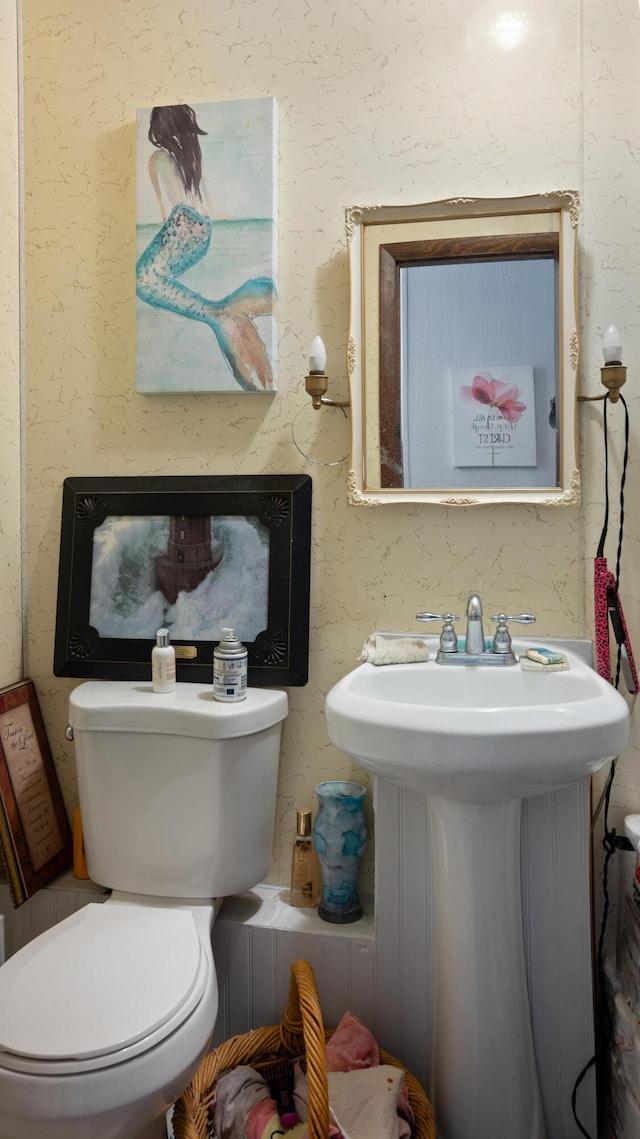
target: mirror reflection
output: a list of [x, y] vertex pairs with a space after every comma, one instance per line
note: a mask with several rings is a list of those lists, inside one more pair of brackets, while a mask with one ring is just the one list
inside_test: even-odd
[[350, 477], [351, 500], [462, 502], [504, 501], [577, 502], [578, 484], [575, 455], [575, 392], [577, 353], [574, 286], [577, 202], [574, 194], [534, 198], [435, 203], [418, 207], [382, 207], [348, 212], [352, 301], [349, 360], [353, 414], [353, 470]]

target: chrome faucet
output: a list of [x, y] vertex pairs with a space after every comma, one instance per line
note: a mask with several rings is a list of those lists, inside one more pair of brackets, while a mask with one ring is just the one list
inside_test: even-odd
[[467, 624], [464, 648], [459, 650], [457, 635], [453, 623], [460, 618], [451, 613], [437, 614], [429, 612], [417, 613], [416, 618], [422, 621], [442, 620], [444, 623], [440, 638], [439, 648], [436, 657], [436, 664], [458, 665], [513, 665], [517, 662], [512, 646], [508, 623], [530, 624], [535, 622], [535, 616], [528, 614], [509, 616], [503, 612], [491, 617], [497, 626], [493, 641], [492, 649], [486, 650], [482, 616], [482, 603], [479, 594], [471, 594], [467, 602]]
[[485, 653], [485, 642], [482, 615], [482, 603], [479, 595], [473, 594], [468, 598], [466, 611], [467, 615], [467, 625], [464, 652], [475, 656]]

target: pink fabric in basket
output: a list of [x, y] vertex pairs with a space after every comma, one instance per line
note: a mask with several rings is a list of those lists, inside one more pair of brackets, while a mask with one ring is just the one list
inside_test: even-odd
[[[273, 1123], [274, 1127], [280, 1126], [276, 1110], [276, 1104], [274, 1100], [270, 1099], [266, 1099], [252, 1108], [246, 1121], [244, 1132], [245, 1139], [261, 1139], [266, 1130], [268, 1124]], [[269, 1134], [274, 1129], [270, 1128]]]
[[[342, 1017], [334, 1033], [326, 1045], [326, 1063], [328, 1072], [344, 1072], [376, 1066], [380, 1064], [379, 1048], [376, 1039], [364, 1024], [348, 1010]], [[408, 1124], [407, 1131], [411, 1131], [415, 1122], [406, 1087], [403, 1080], [398, 1097], [397, 1108], [399, 1114]]]
[[348, 1071], [376, 1066], [380, 1063], [378, 1046], [374, 1037], [362, 1022], [351, 1012], [346, 1012], [341, 1019], [334, 1033], [326, 1046], [326, 1063], [328, 1072]]

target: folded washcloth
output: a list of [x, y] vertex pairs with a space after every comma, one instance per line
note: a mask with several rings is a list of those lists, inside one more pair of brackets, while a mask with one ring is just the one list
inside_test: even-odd
[[361, 662], [377, 665], [385, 665], [429, 661], [429, 649], [426, 638], [417, 634], [372, 633], [366, 640], [362, 650], [357, 659]]
[[396, 1108], [399, 1092], [403, 1079], [403, 1072], [394, 1066], [382, 1065], [376, 1067], [345, 1072], [328, 1072], [329, 1100], [336, 1120], [343, 1135], [349, 1139], [399, 1139], [403, 1122], [398, 1115]]
[[[402, 1070], [394, 1066], [377, 1064], [371, 1067], [344, 1071], [327, 1071], [329, 1102], [330, 1136], [342, 1135], [343, 1139], [412, 1139], [415, 1121], [410, 1106], [407, 1114], [403, 1110], [403, 1103], [408, 1101]], [[298, 1113], [302, 1120], [308, 1121], [308, 1082], [298, 1063], [295, 1072], [295, 1085], [294, 1096]], [[297, 1128], [286, 1135], [297, 1135]], [[247, 1126], [247, 1139], [254, 1139], [250, 1134]]]

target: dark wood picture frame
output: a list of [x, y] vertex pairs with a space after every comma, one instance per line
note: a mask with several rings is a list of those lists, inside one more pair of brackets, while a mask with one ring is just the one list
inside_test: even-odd
[[0, 852], [6, 869], [13, 906], [17, 908], [51, 878], [70, 863], [72, 856], [72, 836], [60, 790], [33, 682], [26, 680], [0, 692]]
[[[250, 686], [303, 686], [308, 680], [309, 607], [312, 479], [306, 475], [245, 475], [231, 476], [73, 477], [64, 481], [54, 662], [54, 675], [82, 678], [150, 680], [153, 637], [103, 637], [90, 623], [94, 532], [110, 516], [125, 519], [166, 517], [198, 520], [231, 517], [257, 518], [269, 535], [267, 626], [251, 641], [247, 641]], [[178, 681], [211, 683], [215, 640], [173, 639]], [[234, 625], [234, 613], [229, 611], [227, 624]]]

